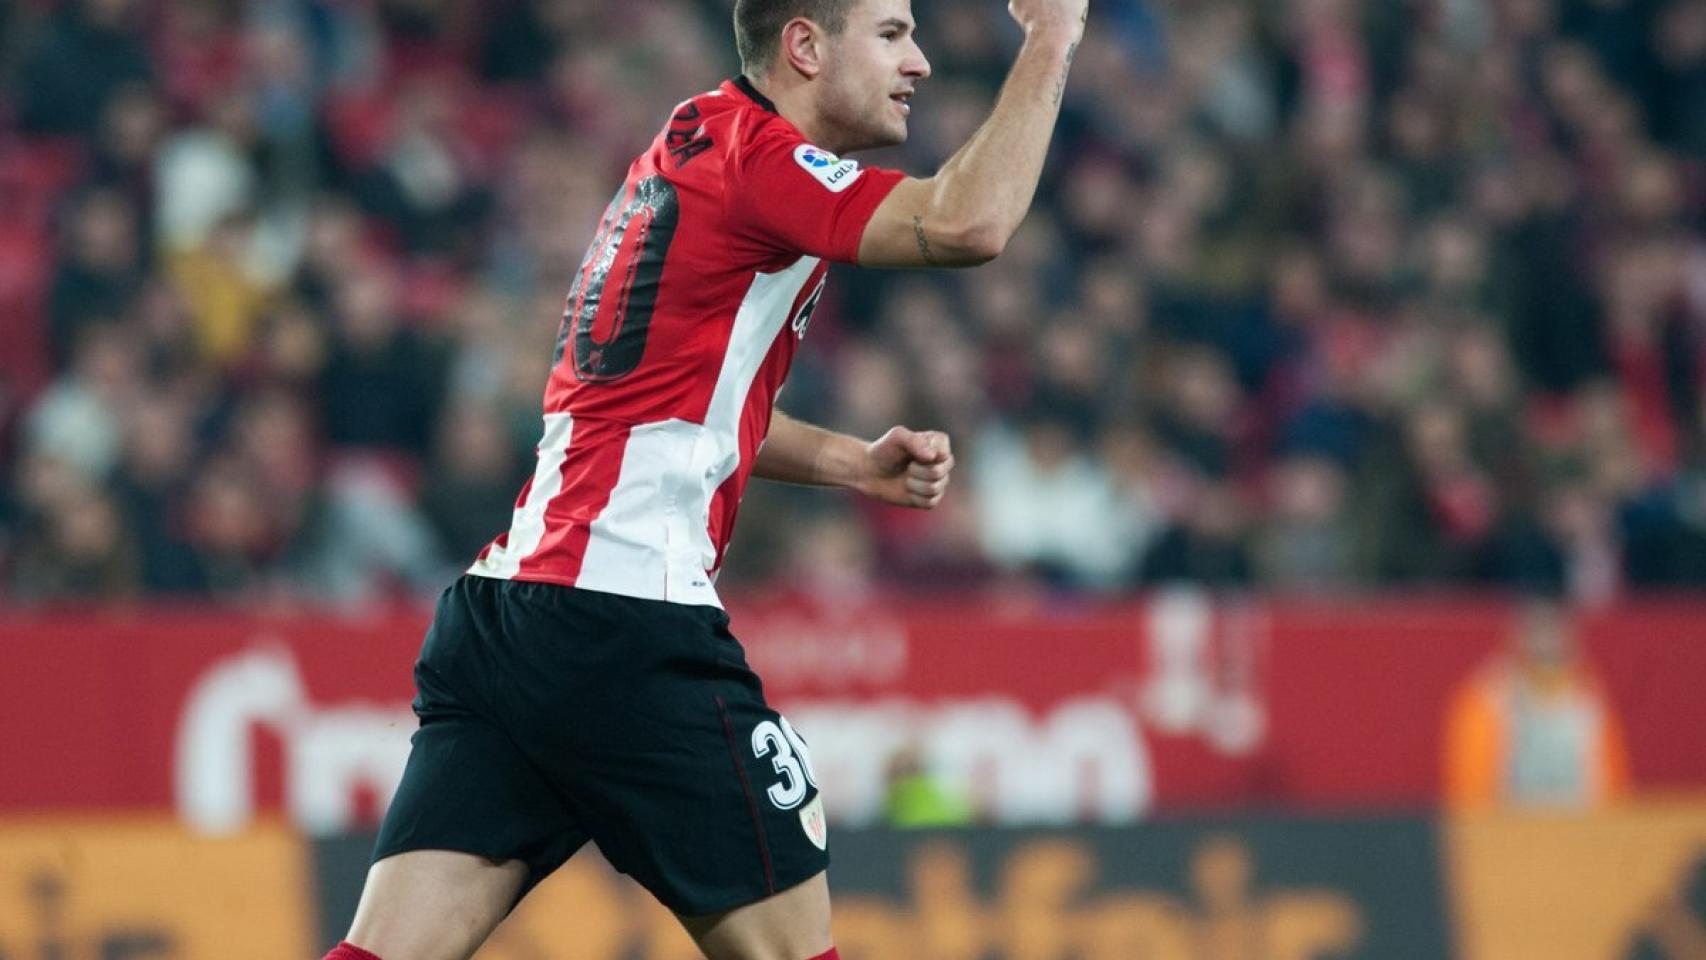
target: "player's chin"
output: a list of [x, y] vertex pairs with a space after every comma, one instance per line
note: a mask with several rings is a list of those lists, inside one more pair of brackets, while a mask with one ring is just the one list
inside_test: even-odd
[[860, 133], [855, 145], [844, 149], [843, 154], [858, 150], [879, 149], [902, 144], [907, 140], [908, 134], [905, 118], [895, 118], [878, 123], [861, 124]]
[[877, 146], [882, 147], [895, 146], [905, 143], [908, 138], [908, 127], [906, 119], [902, 117], [885, 125], [880, 134], [880, 141]]

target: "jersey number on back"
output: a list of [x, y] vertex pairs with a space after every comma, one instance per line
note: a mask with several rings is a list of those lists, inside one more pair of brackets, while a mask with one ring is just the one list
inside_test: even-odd
[[677, 225], [679, 210], [675, 187], [663, 177], [654, 175], [636, 183], [630, 197], [625, 187], [613, 199], [581, 265], [565, 305], [565, 314], [558, 338], [555, 360], [560, 362], [568, 339], [572, 338], [575, 375], [583, 381], [610, 382], [631, 373], [641, 362], [657, 297], [662, 270]]

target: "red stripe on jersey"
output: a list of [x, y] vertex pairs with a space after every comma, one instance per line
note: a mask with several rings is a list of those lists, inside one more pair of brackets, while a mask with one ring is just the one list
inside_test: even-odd
[[545, 510], [545, 532], [535, 550], [521, 561], [516, 578], [571, 583], [579, 576], [593, 522], [605, 508], [619, 480], [630, 425], [605, 421], [577, 421], [561, 471], [561, 492], [548, 503]]

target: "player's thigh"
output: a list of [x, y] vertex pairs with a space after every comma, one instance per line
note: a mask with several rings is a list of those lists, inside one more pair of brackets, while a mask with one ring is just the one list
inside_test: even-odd
[[375, 845], [375, 857], [347, 940], [385, 960], [466, 960], [529, 889], [555, 869], [585, 842], [586, 836], [550, 792], [550, 788], [502, 732], [476, 717], [457, 717], [426, 722], [415, 735], [409, 761]]
[[498, 862], [479, 855], [445, 850], [418, 850], [390, 856], [371, 865], [348, 941], [386, 960], [466, 960], [509, 912], [528, 876], [528, 867], [518, 859]]
[[505, 695], [511, 684], [505, 665], [484, 654], [501, 641], [500, 617], [492, 602], [493, 585], [466, 577], [445, 594], [416, 668], [417, 690], [415, 709], [421, 718], [403, 774], [380, 829], [374, 848], [374, 862], [417, 851], [459, 851], [495, 863], [518, 860], [528, 869], [519, 896], [556, 869], [588, 839], [566, 801], [516, 741], [528, 730], [507, 730], [490, 713], [490, 702]]
[[826, 875], [821, 872], [804, 882], [760, 901], [722, 913], [703, 917], [680, 917], [682, 924], [710, 960], [808, 960], [827, 952], [833, 945], [830, 923], [830, 900]]

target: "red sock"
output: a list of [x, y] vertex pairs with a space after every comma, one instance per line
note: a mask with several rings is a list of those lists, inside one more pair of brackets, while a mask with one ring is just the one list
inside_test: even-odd
[[[341, 942], [322, 960], [381, 960], [376, 955], [346, 942]], [[834, 951], [830, 952], [832, 959]]]
[[816, 957], [809, 960], [840, 960], [839, 955], [836, 948], [832, 947], [829, 951]]

